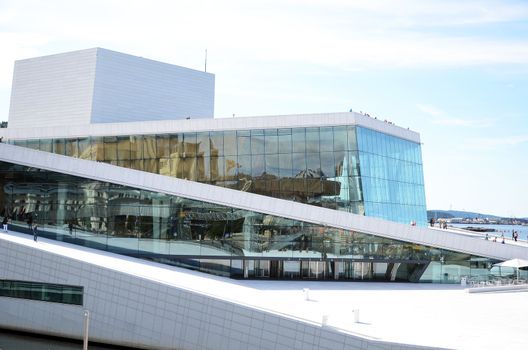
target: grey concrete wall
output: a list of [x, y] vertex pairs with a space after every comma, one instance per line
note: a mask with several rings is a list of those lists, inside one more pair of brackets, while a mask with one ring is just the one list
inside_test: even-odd
[[237, 304], [150, 280], [143, 279], [115, 270], [37, 249], [38, 243], [34, 247], [0, 238], [0, 278], [66, 284], [84, 286], [84, 307], [37, 301], [0, 297], [0, 327], [75, 338], [82, 338], [83, 307], [91, 311], [90, 339], [94, 341], [155, 349], [241, 349], [367, 349], [371, 350], [412, 349], [424, 348], [376, 341], [362, 338], [318, 325]]

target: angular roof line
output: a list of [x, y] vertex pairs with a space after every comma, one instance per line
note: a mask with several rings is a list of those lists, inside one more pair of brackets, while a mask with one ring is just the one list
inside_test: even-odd
[[401, 224], [376, 218], [289, 201], [175, 178], [116, 166], [104, 163], [79, 159], [2, 143], [0, 143], [0, 161], [3, 161], [116, 184], [228, 206], [326, 226], [361, 232], [387, 238], [502, 260], [514, 258], [528, 258], [528, 247], [509, 244], [500, 244], [458, 233], [446, 231], [441, 232], [427, 228]]
[[25, 128], [14, 128], [0, 129], [0, 135], [6, 140], [58, 138], [67, 138], [97, 136], [139, 135], [148, 134], [163, 134], [181, 132], [208, 131], [241, 130], [276, 128], [315, 127], [346, 125], [358, 125], [420, 144], [420, 137], [417, 132], [355, 112], [333, 113], [302, 114], [228, 118], [203, 118], [184, 120], [168, 120], [135, 122], [103, 123], [58, 127], [44, 127], [36, 128], [29, 126]]

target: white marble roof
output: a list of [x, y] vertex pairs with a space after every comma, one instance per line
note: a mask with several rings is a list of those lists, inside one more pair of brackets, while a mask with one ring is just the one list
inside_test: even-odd
[[[31, 236], [13, 232], [0, 233], [0, 242], [7, 240], [68, 257], [146, 279], [226, 300], [273, 313], [285, 315], [309, 322], [321, 323], [323, 315], [328, 315], [328, 326], [335, 327], [365, 338], [372, 338], [392, 342], [458, 349], [526, 349], [528, 329], [528, 292], [488, 293], [469, 294], [459, 285], [367, 282], [288, 281], [234, 280], [150, 262], [42, 238], [35, 244]], [[359, 309], [359, 323], [354, 323], [352, 310]], [[309, 288], [309, 300], [305, 301], [303, 288]]]

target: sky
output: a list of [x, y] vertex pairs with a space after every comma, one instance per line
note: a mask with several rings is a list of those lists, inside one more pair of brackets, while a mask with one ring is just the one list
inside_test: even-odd
[[528, 1], [374, 0], [186, 1], [138, 0], [44, 1], [0, 0], [0, 120], [8, 120], [13, 65], [15, 60], [94, 47], [101, 47], [196, 69], [203, 70], [207, 48], [207, 71], [215, 74], [215, 117], [354, 111], [362, 111], [421, 133], [427, 209], [464, 210], [511, 217], [528, 217]]

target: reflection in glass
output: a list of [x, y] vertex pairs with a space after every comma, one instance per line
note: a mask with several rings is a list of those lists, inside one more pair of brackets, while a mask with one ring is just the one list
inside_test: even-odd
[[121, 136], [68, 139], [14, 141], [18, 145], [90, 160], [104, 161], [108, 163], [190, 180], [328, 207], [405, 223], [416, 221], [418, 225], [425, 225], [426, 217], [420, 145], [409, 141], [362, 127], [344, 126], [245, 130]]
[[[39, 226], [41, 236], [100, 249], [195, 268], [208, 272], [243, 278], [256, 277], [277, 278], [346, 279], [456, 283], [462, 275], [482, 274], [482, 270], [474, 261], [494, 262], [484, 258], [375, 236], [241, 209], [107, 183], [46, 171], [29, 171], [28, 167], [0, 162], [1, 209], [4, 214], [9, 211], [15, 229], [22, 229], [30, 216]], [[278, 182], [275, 177], [265, 175], [259, 178], [251, 185], [255, 190], [270, 193], [292, 194], [292, 198], [318, 202], [322, 206], [335, 209], [341, 202], [343, 182], [336, 179], [300, 178], [304, 183], [303, 189], [291, 189], [298, 183], [291, 178]], [[383, 202], [384, 196], [377, 193], [381, 201], [351, 202], [360, 213], [364, 202], [365, 209], [389, 216], [402, 209], [408, 216], [414, 212], [412, 206], [403, 206]], [[154, 159], [145, 159], [145, 167], [155, 167], [158, 162]], [[352, 181], [348, 185], [351, 194], [358, 186]], [[192, 173], [184, 161], [182, 172]], [[240, 180], [241, 190], [250, 179]], [[67, 228], [70, 223], [74, 226], [71, 233]], [[243, 271], [253, 265], [253, 271]], [[305, 265], [310, 260], [318, 263]], [[370, 190], [377, 185], [369, 183]], [[346, 169], [339, 174], [345, 177]], [[191, 260], [201, 262], [189, 264]]]

